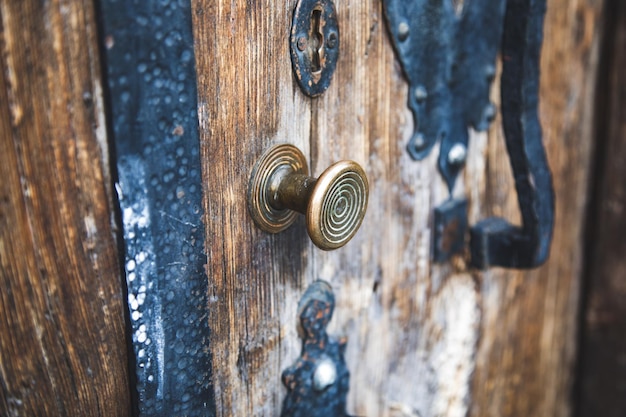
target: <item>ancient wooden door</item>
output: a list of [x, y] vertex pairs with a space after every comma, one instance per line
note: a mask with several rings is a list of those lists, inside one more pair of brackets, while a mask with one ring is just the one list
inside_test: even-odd
[[[549, 2], [542, 59], [540, 109], [545, 144], [554, 175], [557, 198], [555, 233], [550, 260], [543, 267], [529, 272], [493, 268], [483, 273], [468, 267], [462, 255], [440, 265], [431, 261], [433, 209], [447, 198], [445, 186], [437, 172], [435, 155], [415, 163], [404, 150], [413, 128], [407, 101], [408, 88], [391, 45], [380, 1], [336, 1], [342, 43], [336, 72], [328, 90], [317, 99], [304, 96], [294, 81], [287, 39], [295, 2], [229, 2], [200, 0], [192, 2], [198, 93], [209, 280], [211, 344], [213, 355], [213, 379], [218, 415], [277, 415], [286, 390], [278, 384], [280, 373], [298, 357], [301, 342], [296, 331], [296, 303], [309, 283], [321, 278], [332, 284], [338, 302], [330, 332], [348, 337], [346, 357], [351, 374], [348, 413], [366, 416], [439, 416], [568, 415], [575, 342], [581, 251], [581, 226], [588, 173], [589, 119], [594, 88], [590, 76], [596, 65], [588, 58], [597, 53], [597, 2]], [[315, 175], [339, 159], [353, 159], [365, 167], [370, 183], [369, 209], [359, 233], [345, 247], [332, 252], [321, 252], [309, 242], [302, 220], [282, 234], [272, 235], [259, 231], [249, 217], [244, 197], [251, 168], [264, 151], [275, 143], [293, 143], [304, 152]], [[492, 214], [517, 219], [517, 201], [498, 119], [487, 134], [471, 134], [467, 167], [453, 193], [470, 197], [470, 223]], [[498, 83], [494, 84], [493, 99], [498, 104]]]
[[[0, 415], [160, 415], [279, 416], [287, 392], [280, 375], [299, 357], [302, 343], [297, 330], [297, 303], [313, 281], [328, 281], [337, 301], [328, 333], [346, 339], [345, 361], [351, 376], [346, 410], [350, 415], [395, 417], [434, 416], [572, 416], [579, 305], [586, 247], [583, 239], [593, 150], [594, 117], [604, 1], [556, 0], [548, 2], [542, 51], [539, 114], [556, 197], [554, 234], [549, 260], [531, 271], [470, 267], [466, 251], [445, 262], [432, 262], [433, 210], [450, 196], [437, 167], [437, 151], [417, 162], [405, 150], [414, 128], [408, 101], [409, 87], [393, 48], [380, 0], [335, 0], [340, 39], [336, 70], [328, 89], [316, 99], [305, 95], [296, 82], [290, 58], [289, 39], [296, 0], [169, 0], [141, 3], [137, 1], [0, 1], [0, 145], [6, 162], [0, 166], [0, 265]], [[351, 159], [363, 166], [369, 182], [369, 205], [360, 230], [347, 245], [334, 251], [321, 251], [309, 240], [302, 217], [283, 233], [269, 234], [258, 229], [247, 210], [247, 186], [253, 166], [266, 150], [278, 143], [295, 144], [304, 154], [314, 176], [338, 160]], [[470, 225], [495, 214], [519, 223], [519, 209], [500, 119], [498, 115], [487, 133], [470, 132], [466, 164], [452, 195], [467, 198]], [[150, 225], [146, 221], [166, 221], [167, 244], [148, 250], [134, 232]], [[142, 217], [124, 209], [137, 193], [163, 200], [164, 208]], [[168, 166], [150, 166], [151, 151], [164, 152], [195, 166], [169, 175]], [[119, 137], [149, 135], [151, 111], [158, 115], [151, 147], [120, 146]], [[138, 324], [147, 316], [171, 325], [157, 339]], [[184, 261], [169, 260], [177, 239], [207, 256], [191, 257], [185, 248]], [[185, 181], [195, 174], [199, 186], [160, 193], [171, 179]], [[182, 309], [142, 310], [138, 296], [147, 305], [177, 299]], [[151, 67], [150, 60], [165, 56], [169, 48], [180, 48], [167, 66]], [[141, 84], [130, 84], [119, 68], [133, 64]], [[162, 175], [133, 183], [136, 167]], [[500, 101], [498, 64], [491, 96], [498, 109]], [[198, 222], [189, 222], [164, 206], [197, 215]], [[157, 280], [141, 287], [139, 271]], [[163, 108], [177, 112], [192, 102], [193, 112], [165, 114]], [[131, 37], [141, 30], [153, 37], [150, 42]], [[472, 0], [452, 2], [460, 10], [472, 6]], [[190, 332], [176, 336], [176, 319]], [[147, 86], [172, 93], [156, 97]], [[149, 17], [158, 9], [164, 13], [157, 22]], [[149, 161], [137, 166], [128, 155]], [[113, 10], [129, 20], [115, 21]], [[186, 346], [197, 343], [191, 356]]]

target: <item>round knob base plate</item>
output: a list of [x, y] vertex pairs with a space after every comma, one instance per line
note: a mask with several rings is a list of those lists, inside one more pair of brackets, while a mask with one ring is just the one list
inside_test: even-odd
[[343, 246], [353, 237], [361, 225], [367, 206], [369, 188], [365, 172], [356, 162], [348, 160], [339, 161], [328, 168], [317, 179], [308, 176], [308, 168], [304, 155], [293, 145], [278, 145], [269, 149], [259, 160], [252, 170], [248, 190], [248, 203], [250, 214], [259, 228], [270, 233], [277, 233], [289, 227], [296, 220], [297, 212], [305, 214], [308, 234], [315, 245], [323, 250], [332, 250]]
[[269, 203], [277, 199], [270, 193], [278, 191], [273, 183], [283, 176], [290, 174], [301, 174], [308, 175], [308, 167], [306, 159], [300, 150], [293, 145], [282, 144], [273, 146], [258, 160], [253, 169], [248, 186], [248, 207], [251, 216], [259, 228], [269, 233], [277, 233], [286, 229], [296, 220], [298, 213], [288, 209], [277, 209]]

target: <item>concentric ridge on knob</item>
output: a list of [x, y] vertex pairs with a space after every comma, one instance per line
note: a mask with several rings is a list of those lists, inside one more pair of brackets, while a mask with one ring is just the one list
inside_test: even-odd
[[361, 167], [354, 161], [340, 161], [328, 168], [319, 178], [311, 195], [306, 215], [307, 229], [312, 240], [320, 249], [331, 250], [342, 246], [350, 240], [358, 230], [366, 212], [368, 201], [368, 185], [365, 173]]
[[268, 150], [255, 165], [252, 171], [248, 187], [248, 208], [255, 223], [263, 230], [272, 233], [280, 232], [288, 227], [294, 222], [298, 211], [306, 216], [307, 231], [314, 244], [324, 250], [336, 249], [346, 244], [354, 235], [361, 225], [368, 203], [368, 183], [364, 170], [355, 161], [340, 161], [330, 167], [317, 179], [308, 176], [308, 167], [304, 156], [294, 145], [276, 145]]

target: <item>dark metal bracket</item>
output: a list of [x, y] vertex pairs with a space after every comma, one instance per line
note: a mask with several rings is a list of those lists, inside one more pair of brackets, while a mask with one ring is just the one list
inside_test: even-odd
[[428, 155], [437, 141], [441, 140], [439, 168], [451, 191], [458, 174], [464, 164], [468, 140], [468, 126], [480, 131], [487, 129], [495, 115], [495, 109], [489, 100], [490, 85], [495, 76], [495, 62], [501, 37], [505, 0], [471, 0], [464, 8], [450, 0], [383, 0], [384, 7], [394, 47], [410, 86], [408, 104], [414, 116], [415, 131], [406, 149], [414, 160], [421, 160]]
[[350, 417], [346, 413], [346, 401], [349, 388], [349, 373], [344, 358], [344, 353], [347, 341], [345, 339], [335, 340], [326, 333], [326, 327], [331, 319], [335, 304], [334, 294], [329, 284], [323, 281], [315, 281], [306, 291], [298, 305], [299, 329], [303, 342], [301, 355], [294, 364], [283, 372], [282, 379], [288, 391], [282, 407], [281, 417]]
[[[545, 0], [413, 0], [383, 0], [384, 7], [393, 44], [410, 87], [408, 104], [413, 113], [416, 129], [406, 149], [413, 159], [420, 160], [427, 156], [437, 141], [442, 141], [437, 165], [451, 193], [456, 179], [465, 164], [468, 140], [468, 126], [480, 131], [487, 129], [497, 113], [489, 98], [490, 86], [495, 76], [495, 59], [501, 45], [503, 68], [501, 84], [502, 114], [506, 143], [514, 175], [523, 224], [518, 228], [499, 218], [487, 218], [471, 228], [471, 263], [476, 267], [500, 266], [514, 268], [534, 268], [548, 258], [554, 220], [554, 197], [551, 176], [542, 142], [541, 128], [537, 114], [540, 58]], [[466, 206], [463, 200], [450, 200], [436, 209], [433, 258], [440, 263], [463, 250], [465, 238]]]

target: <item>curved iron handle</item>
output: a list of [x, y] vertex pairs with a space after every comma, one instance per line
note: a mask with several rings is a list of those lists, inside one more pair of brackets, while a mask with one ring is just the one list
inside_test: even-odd
[[538, 116], [539, 67], [543, 30], [543, 21], [546, 7], [545, 0], [507, 0], [502, 44], [503, 72], [501, 82], [502, 114], [506, 144], [514, 176], [523, 226], [517, 227], [498, 217], [489, 218], [481, 221], [471, 228], [471, 260], [473, 265], [479, 268], [498, 266], [513, 268], [532, 268], [540, 265], [548, 258], [552, 238], [554, 219], [554, 194], [551, 175], [542, 141], [541, 127]]

